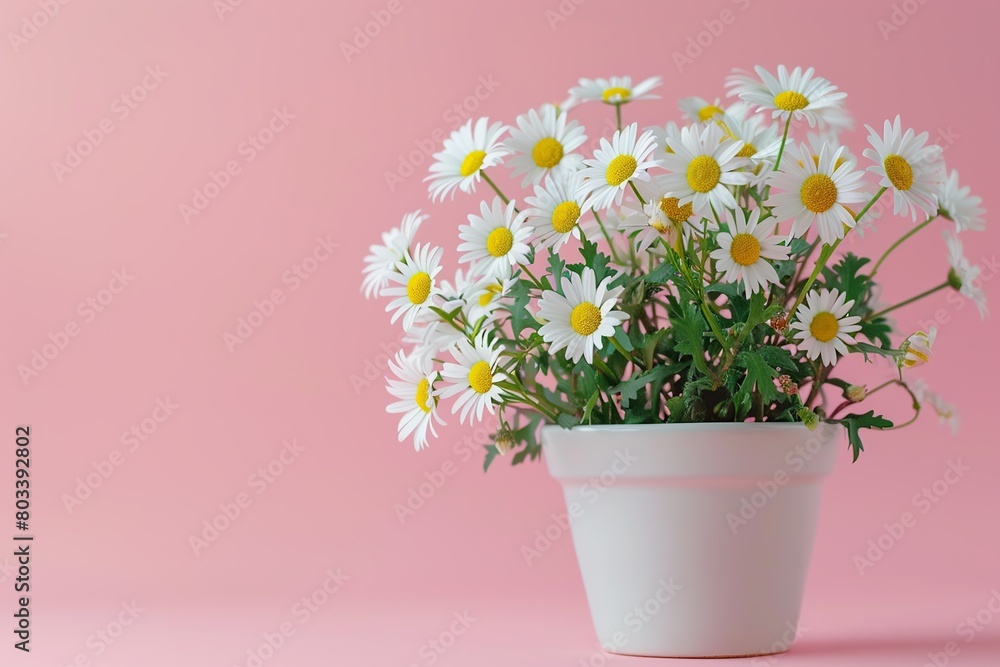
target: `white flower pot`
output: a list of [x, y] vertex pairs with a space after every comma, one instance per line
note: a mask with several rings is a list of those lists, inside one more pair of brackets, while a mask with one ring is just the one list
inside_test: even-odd
[[787, 651], [794, 641], [816, 524], [823, 478], [832, 471], [844, 428], [825, 424], [812, 433], [803, 424], [706, 423], [579, 427], [569, 430], [547, 425], [542, 431], [543, 448], [549, 471], [563, 486], [574, 544], [596, 632], [603, 648], [612, 653], [666, 657], [727, 657], [765, 655]]

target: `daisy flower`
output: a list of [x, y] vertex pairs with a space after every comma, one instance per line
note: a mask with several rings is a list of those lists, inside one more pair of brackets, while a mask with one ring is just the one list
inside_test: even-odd
[[729, 107], [720, 120], [723, 130], [731, 139], [742, 141], [744, 145], [735, 157], [742, 158], [748, 158], [759, 164], [765, 161], [772, 163], [776, 157], [781, 143], [778, 126], [766, 124], [760, 115], [748, 114], [746, 105], [738, 103]]
[[799, 307], [797, 318], [790, 326], [797, 331], [793, 336], [798, 339], [797, 344], [813, 360], [821, 359], [825, 365], [832, 366], [836, 363], [838, 356], [848, 354], [847, 345], [855, 345], [856, 341], [851, 334], [860, 330], [861, 316], [847, 316], [855, 302], [853, 300], [845, 302], [846, 296], [835, 289], [831, 291], [825, 288], [819, 291], [811, 291], [808, 295], [806, 304]]
[[679, 108], [692, 122], [704, 122], [719, 118], [725, 113], [718, 98], [712, 103], [697, 97], [688, 97], [679, 99]]
[[687, 127], [682, 129], [679, 138], [669, 138], [669, 145], [673, 152], [660, 159], [669, 173], [660, 181], [670, 196], [677, 197], [680, 205], [693, 203], [693, 213], [711, 218], [714, 212], [736, 208], [736, 201], [728, 186], [747, 184], [752, 174], [735, 171], [749, 163], [735, 156], [743, 149], [743, 142], [723, 138], [722, 130], [714, 123], [703, 128]]
[[499, 122], [490, 125], [487, 118], [480, 118], [473, 124], [472, 118], [444, 141], [443, 150], [433, 155], [436, 161], [430, 168], [430, 174], [423, 180], [430, 181], [429, 189], [432, 201], [443, 200], [450, 192], [453, 198], [455, 187], [466, 193], [474, 192], [482, 170], [500, 164], [510, 151], [500, 141], [501, 137], [509, 128]]
[[492, 321], [498, 309], [504, 306], [515, 281], [514, 279], [498, 280], [489, 276], [484, 276], [469, 287], [467, 299], [468, 321], [473, 324], [479, 321], [482, 317], [486, 317], [488, 321]]
[[558, 252], [561, 246], [572, 237], [580, 238], [581, 232], [579, 225], [582, 209], [581, 200], [577, 195], [582, 183], [582, 176], [578, 172], [557, 178], [546, 176], [544, 185], [534, 185], [534, 196], [525, 197], [525, 202], [529, 208], [524, 212], [528, 222], [534, 229], [536, 240], [541, 247], [551, 247], [553, 252]]
[[606, 209], [613, 205], [620, 205], [624, 191], [630, 181], [639, 180], [644, 181], [649, 180], [648, 169], [660, 164], [650, 156], [655, 147], [653, 135], [648, 131], [637, 137], [638, 128], [636, 122], [620, 130], [615, 132], [610, 143], [606, 138], [601, 138], [600, 147], [596, 150], [593, 158], [584, 160], [585, 167], [580, 173], [584, 180], [577, 194], [585, 198], [583, 209]]
[[394, 228], [381, 234], [382, 245], [374, 244], [369, 247], [369, 254], [364, 259], [362, 290], [366, 299], [378, 294], [387, 284], [389, 275], [395, 271], [397, 262], [403, 260], [413, 241], [420, 224], [429, 217], [418, 211], [404, 215], [400, 227]]
[[679, 140], [680, 134], [680, 127], [673, 121], [668, 121], [665, 126], [654, 126], [645, 130], [653, 135], [657, 147], [661, 148], [663, 152], [669, 153], [673, 152], [671, 148], [668, 139], [675, 139]]
[[507, 375], [497, 369], [502, 350], [495, 347], [495, 341], [488, 340], [486, 332], [482, 331], [472, 344], [464, 338], [450, 351], [455, 363], [445, 362], [442, 372], [442, 377], [448, 384], [440, 393], [442, 398], [458, 397], [453, 406], [452, 414], [461, 410], [460, 420], [463, 424], [467, 416], [474, 411], [476, 420], [482, 420], [483, 412], [488, 409], [491, 414], [495, 412], [495, 405], [501, 400], [502, 392], [497, 383], [508, 380]]
[[414, 439], [414, 448], [419, 451], [427, 446], [427, 434], [428, 430], [437, 438], [435, 424], [445, 424], [437, 412], [438, 397], [433, 387], [439, 376], [437, 371], [431, 369], [432, 363], [427, 356], [416, 354], [407, 355], [402, 351], [398, 351], [395, 360], [389, 359], [389, 369], [397, 379], [388, 379], [387, 391], [399, 400], [390, 404], [386, 411], [393, 414], [402, 414], [398, 426], [398, 437], [400, 442], [412, 434]]
[[937, 194], [943, 177], [943, 164], [940, 159], [942, 148], [936, 145], [925, 145], [929, 136], [927, 132], [916, 135], [912, 129], [902, 130], [900, 115], [892, 123], [886, 119], [881, 137], [871, 126], [865, 126], [869, 133], [868, 140], [872, 147], [864, 150], [862, 155], [876, 163], [867, 169], [881, 177], [880, 186], [893, 189], [894, 214], [909, 216], [915, 221], [919, 210], [928, 215], [935, 215], [938, 210]]
[[906, 339], [902, 348], [905, 352], [904, 356], [900, 361], [901, 366], [909, 368], [917, 367], [925, 364], [929, 362], [932, 355], [932, 347], [935, 340], [937, 331], [935, 326], [931, 326], [928, 332], [918, 331]]
[[621, 218], [616, 227], [618, 231], [630, 238], [635, 245], [635, 249], [638, 254], [644, 253], [658, 241], [662, 238], [666, 245], [676, 250], [683, 236], [682, 229], [682, 222], [676, 222], [669, 218], [659, 205], [659, 200], [648, 201], [641, 211], [623, 207], [620, 211]]
[[948, 260], [951, 267], [948, 278], [950, 285], [975, 304], [982, 320], [985, 320], [988, 314], [988, 309], [986, 303], [986, 295], [982, 288], [976, 283], [981, 272], [981, 267], [973, 264], [965, 257], [962, 243], [957, 236], [946, 234], [945, 237], [948, 248]]
[[469, 225], [459, 226], [459, 236], [464, 242], [458, 246], [458, 252], [466, 252], [460, 258], [460, 262], [472, 262], [472, 272], [481, 275], [487, 275], [502, 279], [510, 278], [513, 266], [526, 262], [530, 249], [528, 242], [531, 235], [531, 228], [524, 225], [524, 214], [518, 214], [513, 200], [505, 206], [499, 197], [495, 197], [491, 206], [484, 201], [480, 206], [480, 215], [468, 214]]
[[727, 78], [726, 87], [730, 88], [729, 95], [737, 95], [744, 101], [762, 110], [773, 110], [772, 118], [789, 115], [796, 120], [804, 119], [814, 128], [832, 109], [839, 109], [846, 94], [840, 91], [827, 80], [814, 75], [813, 67], [803, 71], [799, 66], [789, 72], [785, 66], [779, 64], [776, 77], [759, 65], [755, 68], [760, 80], [745, 72], [736, 71]]
[[549, 346], [550, 354], [566, 349], [566, 357], [575, 363], [583, 358], [589, 363], [593, 363], [594, 349], [600, 349], [603, 339], [613, 337], [616, 328], [629, 316], [614, 309], [624, 288], [608, 288], [614, 278], [608, 276], [597, 286], [595, 272], [589, 267], [584, 267], [582, 275], [573, 273], [561, 280], [562, 294], [549, 290], [544, 291], [539, 302], [538, 317], [545, 322], [539, 331]]
[[410, 328], [418, 315], [428, 309], [432, 302], [431, 295], [435, 286], [435, 278], [441, 270], [440, 261], [443, 252], [443, 248], [434, 248], [428, 244], [422, 245], [417, 244], [412, 256], [408, 251], [402, 260], [396, 264], [396, 272], [388, 274], [388, 280], [398, 285], [386, 287], [382, 292], [383, 296], [397, 297], [387, 304], [386, 311], [395, 310], [391, 320], [394, 324], [402, 315], [405, 328]]
[[824, 132], [811, 132], [807, 133], [807, 141], [810, 153], [814, 163], [818, 165], [819, 156], [824, 146], [836, 147], [837, 145], [844, 150], [834, 164], [834, 169], [838, 168], [843, 164], [847, 162], [852, 162], [856, 164], [857, 160], [848, 147], [840, 145], [837, 140], [836, 133], [829, 131]]
[[985, 231], [985, 223], [982, 216], [986, 211], [979, 205], [983, 202], [981, 197], [971, 195], [969, 186], [959, 187], [958, 170], [952, 170], [945, 181], [941, 185], [937, 193], [941, 214], [954, 222], [958, 232], [969, 231]]
[[767, 205], [773, 207], [773, 215], [779, 220], [793, 219], [789, 239], [802, 237], [815, 225], [824, 244], [832, 244], [845, 236], [845, 228], [853, 228], [856, 224], [853, 213], [845, 205], [868, 201], [869, 197], [864, 191], [863, 172], [854, 170], [854, 162], [842, 162], [839, 167], [835, 167], [845, 150], [841, 147], [823, 146], [817, 160], [812, 159], [811, 150], [804, 144], [797, 149], [797, 158], [784, 161], [780, 170], [772, 173], [768, 180], [773, 187], [783, 191], [770, 195]]
[[575, 121], [568, 121], [566, 112], [559, 112], [553, 105], [544, 105], [540, 114], [534, 109], [516, 119], [517, 128], [511, 130], [506, 145], [514, 154], [509, 163], [513, 169], [512, 176], [524, 175], [522, 187], [538, 183], [549, 174], [556, 176], [577, 169], [582, 161], [582, 156], [573, 152], [587, 141], [583, 128]]
[[649, 92], [661, 84], [661, 77], [651, 77], [633, 86], [631, 77], [625, 76], [606, 79], [599, 78], [594, 80], [583, 78], [579, 79], [579, 85], [570, 89], [570, 98], [564, 106], [568, 108], [582, 102], [599, 101], [611, 104], [621, 104], [642, 99], [658, 99], [658, 95], [653, 95]]
[[789, 249], [777, 239], [771, 236], [778, 219], [773, 216], [759, 222], [760, 209], [754, 209], [747, 218], [742, 208], [735, 208], [730, 232], [720, 232], [717, 237], [720, 248], [711, 253], [711, 257], [717, 260], [719, 269], [726, 271], [723, 280], [729, 284], [742, 280], [745, 288], [745, 294], [748, 300], [753, 293], [764, 290], [769, 283], [779, 284], [779, 278], [774, 268], [768, 260], [788, 260]]
[[948, 426], [953, 434], [957, 433], [960, 424], [958, 415], [954, 407], [937, 394], [928, 389], [926, 383], [923, 379], [918, 379], [913, 382], [907, 384], [907, 386], [914, 395], [919, 403], [931, 406], [938, 416], [941, 423]]

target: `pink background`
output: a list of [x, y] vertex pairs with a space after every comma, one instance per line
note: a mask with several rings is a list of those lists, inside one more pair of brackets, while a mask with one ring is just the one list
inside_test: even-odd
[[[422, 238], [443, 243], [454, 262], [455, 227], [479, 201], [466, 196], [432, 208], [425, 196], [426, 161], [392, 189], [385, 178], [420, 142], [451, 128], [455, 104], [506, 121], [544, 101], [560, 101], [579, 76], [663, 75], [662, 101], [628, 105], [625, 117], [649, 124], [679, 118], [675, 97], [720, 95], [723, 76], [733, 67], [808, 64], [849, 92], [848, 104], [861, 126], [901, 112], [907, 125], [952, 134], [945, 158], [995, 211], [997, 19], [994, 3], [855, 1], [807, 4], [788, 0], [664, 2], [329, 2], [245, 0], [220, 16], [212, 0], [46, 2], [9, 0], [0, 12], [2, 31], [31, 37], [2, 44], [0, 298], [4, 317], [0, 395], [5, 450], [2, 489], [12, 488], [14, 426], [30, 423], [33, 431], [34, 645], [30, 659], [13, 649], [6, 629], [1, 664], [246, 665], [251, 651], [285, 622], [296, 630], [265, 665], [519, 665], [639, 664], [642, 660], [597, 653], [570, 539], [563, 536], [529, 566], [520, 553], [563, 510], [561, 492], [539, 463], [511, 470], [504, 459], [484, 477], [480, 450], [454, 444], [470, 433], [455, 421], [425, 453], [397, 443], [381, 378], [363, 380], [397, 339], [378, 302], [364, 302], [358, 288], [364, 250], [408, 210], [431, 210]], [[994, 665], [1000, 663], [1000, 617], [964, 644], [955, 628], [1000, 590], [995, 379], [999, 370], [995, 327], [941, 294], [897, 313], [905, 330], [943, 314], [935, 362], [919, 374], [961, 408], [964, 428], [954, 438], [929, 415], [912, 428], [868, 437], [868, 450], [853, 467], [846, 452], [827, 487], [797, 648], [767, 665], [921, 665], [952, 640], [962, 648], [949, 665]], [[940, 227], [916, 237], [883, 273], [892, 303], [940, 282], [947, 268]], [[195, 556], [188, 539], [241, 493], [251, 502], [216, 540]], [[862, 576], [853, 560], [908, 510], [918, 521]], [[244, 343], [230, 351], [223, 336], [276, 288], [284, 299]], [[959, 460], [971, 469], [929, 511], [920, 514], [912, 498]], [[238, 168], [203, 211], [186, 222], [179, 208], [232, 160]], [[338, 570], [350, 579], [304, 622], [293, 606]], [[401, 10], [349, 62], [340, 46], [388, 6]], [[111, 458], [119, 463], [91, 496], [68, 511], [63, 497]], [[269, 484], [250, 478], [293, 438], [304, 450]], [[178, 405], [133, 451], [121, 435], [153, 416], [158, 398]], [[465, 611], [477, 620], [440, 656], [422, 649]], [[91, 638], [133, 600], [143, 611], [109, 646]], [[875, 255], [910, 223], [888, 218], [856, 248]], [[964, 236], [972, 262], [996, 261], [997, 225], [984, 234]], [[274, 108], [294, 114], [253, 159], [244, 142], [271, 122]], [[320, 237], [339, 245], [299, 284], [285, 274], [315, 251]], [[434, 475], [445, 481], [402, 523], [394, 508]], [[66, 346], [25, 383], [18, 372], [51, 337]], [[87, 133], [102, 140], [68, 173], [53, 168]], [[724, 29], [681, 69], [671, 57], [708, 28]], [[0, 611], [13, 613], [11, 558], [0, 557]], [[35, 31], [23, 24], [46, 3], [59, 11]], [[584, 113], [593, 137], [609, 110], [589, 107]], [[906, 402], [893, 397], [880, 405], [905, 420]], [[119, 100], [147, 79], [132, 109]], [[123, 267], [129, 284], [102, 292]], [[876, 382], [886, 371], [872, 366], [856, 377]], [[879, 32], [898, 6], [899, 30]], [[856, 154], [864, 147], [863, 130], [848, 138]], [[100, 313], [85, 304], [103, 298]]]

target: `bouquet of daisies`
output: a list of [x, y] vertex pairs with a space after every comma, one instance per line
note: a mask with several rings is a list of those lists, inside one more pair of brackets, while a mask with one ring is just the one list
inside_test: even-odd
[[[846, 94], [809, 69], [779, 67], [776, 75], [758, 66], [755, 74], [736, 70], [725, 83], [732, 105], [689, 97], [679, 102], [686, 121], [642, 130], [622, 120], [628, 105], [654, 96], [659, 77], [633, 85], [629, 77], [580, 81], [563, 105], [547, 105], [518, 117], [513, 128], [484, 118], [469, 122], [446, 139], [427, 177], [432, 202], [461, 193], [484, 196], [458, 227], [458, 271], [448, 280], [442, 274], [443, 249], [416, 240], [426, 216], [419, 211], [404, 216], [365, 260], [363, 293], [387, 298], [393, 322], [403, 325], [408, 347], [390, 362], [390, 413], [400, 414], [399, 437], [424, 448], [447, 412], [472, 423], [494, 413], [498, 426], [485, 463], [514, 449], [513, 464], [538, 457], [540, 425], [671, 423], [717, 421], [833, 422], [846, 426], [855, 460], [862, 449], [860, 430], [893, 428], [892, 422], [863, 404], [884, 388], [895, 387], [909, 393], [915, 417], [926, 404], [954, 426], [954, 410], [907, 372], [929, 360], [936, 330], [899, 336], [889, 313], [939, 290], [955, 290], [986, 314], [985, 297], [977, 283], [978, 268], [964, 258], [959, 233], [984, 229], [982, 202], [945, 169], [941, 148], [895, 119], [869, 131], [863, 165], [837, 138], [853, 124], [843, 105]], [[941, 282], [894, 306], [880, 303], [876, 277], [904, 241], [943, 218], [950, 265], [941, 269]], [[875, 261], [838, 248], [888, 210], [890, 198], [897, 240]], [[836, 371], [839, 360], [850, 354], [887, 358], [893, 373], [873, 389]], [[607, 105], [615, 120], [592, 154], [580, 154], [588, 138], [573, 111], [589, 101]], [[501, 189], [497, 178], [507, 169], [524, 193]]]

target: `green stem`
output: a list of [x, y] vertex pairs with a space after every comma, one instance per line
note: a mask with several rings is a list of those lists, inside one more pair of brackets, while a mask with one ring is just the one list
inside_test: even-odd
[[870, 277], [874, 277], [885, 260], [892, 252], [908, 239], [930, 224], [937, 216], [931, 216], [922, 223], [914, 227], [892, 244], [881, 256], [873, 267]]
[[593, 356], [594, 366], [612, 380], [616, 383], [618, 383], [622, 380], [610, 369], [599, 355]]
[[524, 271], [538, 289], [543, 291], [547, 289], [533, 274], [527, 266], [523, 265], [519, 265], [522, 271]]
[[950, 282], [946, 281], [939, 285], [878, 312], [870, 314], [868, 317], [864, 318], [869, 321], [909, 304], [921, 299], [949, 286]]
[[617, 130], [621, 131], [622, 127], [621, 106], [621, 103], [616, 103], [615, 105]]
[[644, 206], [646, 205], [646, 202], [641, 195], [638, 190], [634, 182], [630, 180], [629, 184], [641, 205]]
[[505, 205], [510, 203], [510, 201], [493, 181], [483, 169], [480, 173], [485, 181], [487, 182], [500, 198]]
[[782, 140], [773, 170], [776, 171], [780, 164], [785, 149], [792, 120], [792, 113], [789, 112], [785, 125]]

